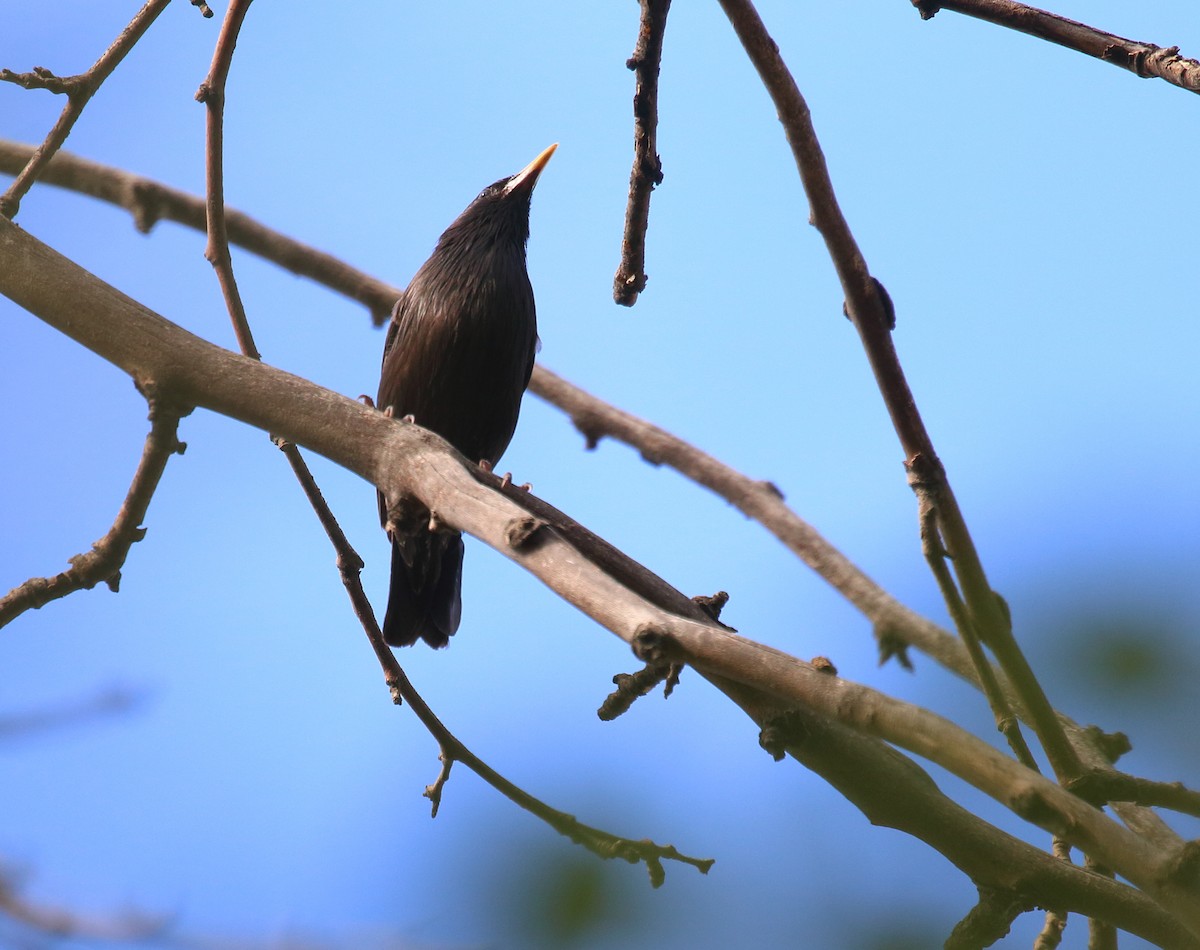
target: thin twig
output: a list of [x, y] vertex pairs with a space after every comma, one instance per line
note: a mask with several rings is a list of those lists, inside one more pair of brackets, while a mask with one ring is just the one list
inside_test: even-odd
[[209, 74], [194, 97], [207, 107], [205, 164], [206, 174], [207, 243], [204, 255], [216, 272], [233, 324], [236, 338], [243, 354], [257, 360], [261, 358], [254, 341], [233, 271], [224, 208], [223, 153], [223, 117], [226, 83], [240, 29], [252, 0], [231, 0], [217, 41]]
[[145, 537], [146, 529], [142, 527], [149, 505], [170, 457], [174, 454], [182, 454], [186, 446], [177, 440], [178, 420], [190, 410], [183, 410], [156, 394], [150, 386], [142, 386], [149, 402], [151, 428], [144, 445], [142, 456], [125, 499], [109, 531], [86, 552], [69, 558], [71, 568], [51, 578], [30, 578], [0, 599], [0, 628], [27, 610], [39, 608], [49, 602], [66, 596], [80, 589], [90, 589], [104, 581], [114, 593], [119, 588], [120, 572], [132, 545]]
[[[1100, 858], [1188, 926], [1200, 932], [1200, 905], [1189, 878], [1195, 847], [1164, 849], [1142, 840], [1089, 805], [946, 720], [729, 633], [687, 597], [675, 592], [669, 612], [622, 585], [606, 568], [583, 554], [554, 522], [514, 549], [512, 526], [529, 521], [529, 510], [511, 493], [480, 483], [477, 468], [432, 433], [405, 425], [287, 373], [231, 353], [182, 330], [128, 298], [7, 221], [0, 218], [0, 258], [14, 265], [0, 269], [0, 292], [53, 327], [129, 373], [153, 375], [190, 402], [298, 441], [396, 496], [410, 494], [445, 516], [448, 524], [482, 539], [642, 652], [653, 644], [652, 631], [661, 630], [660, 649], [676, 643], [675, 656], [642, 656], [642, 660], [686, 661], [718, 682], [744, 683], [775, 708], [796, 706], [902, 746], [945, 767], [1006, 804], [1019, 815]], [[88, 300], [90, 320], [77, 319], [80, 300]]]
[[441, 792], [455, 760], [460, 762], [508, 799], [572, 840], [603, 858], [619, 857], [631, 862], [644, 861], [655, 887], [662, 881], [662, 860], [674, 860], [689, 864], [706, 874], [713, 861], [683, 855], [670, 845], [658, 845], [648, 840], [634, 841], [581, 823], [575, 817], [551, 807], [523, 790], [494, 770], [462, 743], [442, 722], [418, 693], [383, 638], [373, 610], [361, 584], [362, 561], [337, 523], [295, 446], [285, 440], [277, 439], [335, 549], [338, 569], [355, 613], [363, 627], [396, 703], [406, 703], [439, 746], [441, 767], [437, 778], [426, 790], [435, 818], [441, 802]]
[[1032, 950], [1055, 950], [1061, 945], [1062, 937], [1068, 922], [1068, 915], [1056, 910], [1046, 910], [1042, 928], [1035, 939]]
[[945, 950], [975, 950], [975, 948], [988, 947], [1008, 934], [1012, 923], [1020, 915], [1034, 908], [1034, 903], [1029, 897], [1007, 889], [980, 888], [978, 901], [968, 914], [956, 924], [944, 945]]
[[637, 74], [633, 104], [634, 118], [634, 158], [631, 173], [620, 264], [614, 278], [613, 295], [616, 303], [631, 307], [647, 284], [645, 269], [645, 248], [651, 193], [663, 180], [662, 164], [657, 152], [658, 88], [663, 42], [670, 0], [640, 0], [641, 10], [638, 38], [633, 56], [625, 64]]
[[67, 102], [54, 126], [7, 190], [0, 198], [0, 214], [12, 219], [17, 214], [22, 199], [36, 180], [44, 167], [62, 146], [90, 99], [168, 4], [170, 0], [149, 0], [88, 72], [70, 77], [57, 77], [47, 69], [37, 67], [31, 73], [17, 74], [7, 69], [0, 69], [0, 80], [14, 82], [28, 89], [39, 88], [66, 95]]
[[634, 447], [651, 464], [669, 466], [689, 479], [710, 490], [765, 527], [793, 553], [871, 620], [877, 632], [885, 631], [924, 652], [961, 677], [976, 683], [978, 678], [961, 643], [944, 630], [899, 602], [787, 505], [779, 489], [769, 481], [753, 479], [658, 426], [600, 399], [538, 364], [529, 391], [566, 413], [592, 449], [606, 436]]
[[1200, 818], [1200, 792], [1189, 788], [1180, 782], [1163, 782], [1141, 778], [1116, 770], [1091, 770], [1071, 785], [1071, 789], [1087, 800], [1099, 804], [1111, 802], [1132, 802], [1149, 807], [1162, 807]]
[[[159, 220], [171, 220], [202, 232], [207, 229], [205, 200], [132, 172], [93, 162], [68, 152], [57, 153], [39, 178], [40, 183], [66, 188], [130, 210], [137, 231], [148, 234]], [[225, 220], [230, 242], [298, 275], [313, 280], [368, 308], [375, 324], [381, 327], [402, 290], [363, 273], [341, 260], [263, 225], [243, 212], [226, 207]], [[15, 175], [36, 151], [32, 146], [0, 139], [0, 171]]]
[[[881, 643], [895, 639], [919, 649], [967, 681], [978, 683], [978, 676], [961, 642], [893, 598], [787, 506], [772, 483], [751, 479], [660, 428], [619, 409], [570, 384], [539, 364], [535, 368], [530, 390], [567, 413], [592, 445], [606, 435], [635, 447], [651, 462], [666, 464], [724, 498], [762, 524], [873, 621]], [[61, 152], [50, 162], [43, 180], [129, 209], [143, 231], [161, 217], [201, 230], [205, 227], [204, 201], [150, 179]], [[260, 256], [363, 304], [378, 324], [401, 290], [266, 226], [242, 212], [227, 210], [230, 240]], [[1165, 846], [1175, 841], [1169, 829], [1150, 813], [1122, 802], [1114, 807], [1143, 834], [1157, 833]], [[0, 140], [0, 170], [11, 172], [21, 166], [33, 149], [27, 145]], [[1071, 727], [1075, 740], [1098, 754], [1106, 763], [1111, 757], [1098, 738], [1077, 727]]]
[[[659, 427], [615, 407], [569, 383], [540, 364], [534, 370], [530, 390], [567, 413], [591, 445], [608, 436], [633, 446], [651, 463], [669, 465], [688, 478], [718, 494], [761, 524], [873, 621], [880, 639], [895, 637], [920, 650], [970, 683], [979, 680], [962, 643], [933, 623], [898, 602], [787, 506], [777, 488], [768, 482], [751, 479]], [[95, 197], [130, 210], [142, 231], [163, 217], [203, 231], [205, 224], [204, 200], [144, 177], [61, 152], [52, 159], [41, 181]], [[230, 239], [239, 246], [364, 305], [377, 323], [388, 311], [401, 290], [268, 227], [239, 211], [227, 210]], [[1141, 835], [1159, 839], [1162, 848], [1178, 844], [1178, 838], [1150, 812], [1116, 799], [1114, 807]], [[34, 151], [31, 146], [0, 140], [0, 171], [16, 172]], [[1073, 740], [1107, 763], [1115, 757], [1104, 737], [1072, 725]]]
[[[396, 702], [405, 701], [440, 745], [442, 768], [437, 779], [426, 790], [436, 817], [442, 790], [454, 761], [460, 761], [495, 789], [572, 840], [603, 857], [622, 857], [631, 862], [644, 861], [656, 887], [663, 879], [662, 860], [671, 859], [691, 864], [706, 874], [713, 860], [691, 858], [676, 851], [675, 847], [624, 839], [578, 822], [574, 817], [555, 810], [514, 785], [477, 757], [448, 730], [416, 691], [383, 638], [361, 583], [362, 559], [350, 544], [328, 506], [297, 446], [284, 439], [276, 439], [336, 551], [338, 570]], [[232, 0], [218, 41], [209, 75], [196, 97], [208, 106], [208, 131], [206, 153], [208, 243], [205, 254], [217, 272], [244, 356], [260, 360], [233, 274], [224, 212], [222, 141], [224, 90], [239, 30], [251, 0]]]
[[1157, 78], [1194, 93], [1200, 93], [1200, 61], [1181, 56], [1179, 46], [1163, 48], [1153, 44], [1127, 39], [1047, 11], [1011, 0], [910, 0], [925, 21], [930, 19], [942, 8], [997, 24], [1091, 56], [1129, 71], [1141, 78]]
[[1012, 636], [1007, 617], [988, 582], [982, 563], [906, 380], [893, 343], [890, 326], [893, 318], [839, 207], [807, 105], [783, 59], [750, 0], [721, 0], [722, 6], [774, 102], [796, 162], [811, 208], [811, 220], [822, 235], [846, 296], [847, 313], [856, 328], [910, 467], [920, 464], [927, 496], [934, 506], [943, 543], [954, 564], [971, 623], [982, 640], [990, 646], [1032, 718], [1032, 724], [1058, 777], [1068, 781], [1080, 773], [1079, 761], [1049, 701]]
[[1100, 917], [1159, 946], [1181, 949], [1200, 947], [1200, 941], [1143, 894], [1112, 880], [1085, 872], [991, 826], [946, 796], [918, 763], [880, 741], [794, 705], [782, 707], [765, 704], [762, 695], [729, 680], [714, 679], [715, 684], [761, 726], [772, 725], [781, 748], [820, 777], [863, 813], [873, 825], [893, 828], [917, 838], [946, 857], [979, 888], [1020, 893], [1083, 915]]
[[930, 500], [923, 484], [920, 466], [909, 466], [909, 480], [918, 501], [918, 516], [922, 552], [979, 678], [979, 682], [993, 714], [998, 731], [1002, 733], [1018, 760], [1036, 772], [1040, 769], [1027, 743], [1004, 690], [985, 652], [947, 564], [947, 555], [937, 528], [937, 510]]
[[[560, 832], [602, 857], [621, 857], [631, 862], [645, 861], [654, 887], [663, 880], [662, 860], [669, 859], [691, 864], [706, 874], [713, 860], [692, 858], [678, 852], [673, 846], [660, 846], [648, 841], [631, 841], [583, 824], [572, 816], [552, 808], [514, 785], [477, 757], [445, 727], [414, 688], [383, 638], [361, 583], [362, 560], [351, 545], [335, 519], [297, 447], [285, 439], [276, 439], [335, 549], [340, 576], [397, 703], [405, 701], [440, 745], [442, 768], [436, 781], [426, 789], [436, 816], [443, 788], [454, 761], [460, 761], [498, 791]], [[206, 157], [208, 242], [205, 255], [217, 272], [243, 355], [260, 360], [233, 274], [223, 201], [223, 122], [224, 90], [239, 30], [251, 0], [232, 0], [216, 46], [211, 70], [196, 97], [208, 106]]]
[[[636, 448], [650, 461], [669, 465], [727, 500], [766, 527], [806, 563], [873, 621], [879, 642], [897, 640], [920, 649], [948, 669], [972, 683], [979, 679], [961, 642], [893, 598], [785, 504], [777, 488], [768, 482], [753, 480], [658, 427], [593, 397], [537, 364], [529, 389], [568, 413], [591, 444], [608, 435]], [[160, 217], [204, 230], [205, 208], [203, 200], [131, 173], [60, 152], [49, 165], [44, 180], [127, 208], [143, 230]], [[244, 213], [228, 210], [230, 240], [270, 261], [309, 278], [366, 306], [377, 323], [390, 309], [400, 290], [264, 225]], [[12, 170], [31, 150], [29, 146], [0, 140], [0, 170]], [[1079, 740], [1092, 742], [1082, 730], [1075, 730]]]

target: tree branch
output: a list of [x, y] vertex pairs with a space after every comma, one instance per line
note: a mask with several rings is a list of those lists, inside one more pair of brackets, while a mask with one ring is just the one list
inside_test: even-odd
[[[148, 178], [60, 151], [49, 161], [39, 178], [41, 182], [75, 191], [129, 210], [140, 233], [149, 233], [159, 220], [170, 220], [204, 233], [206, 229], [206, 202], [189, 193], [174, 189]], [[225, 217], [230, 242], [295, 274], [318, 282], [367, 307], [376, 325], [383, 325], [402, 289], [371, 277], [324, 252], [273, 230], [240, 211], [227, 209]], [[15, 175], [37, 150], [27, 145], [0, 139], [0, 171]]]
[[39, 608], [53, 600], [64, 597], [79, 589], [90, 589], [104, 581], [115, 593], [119, 587], [121, 569], [132, 545], [145, 537], [146, 529], [142, 527], [151, 500], [171, 455], [184, 453], [186, 446], [176, 439], [179, 418], [191, 410], [180, 410], [166, 398], [146, 389], [150, 407], [151, 429], [146, 440], [142, 456], [126, 497], [110, 530], [86, 552], [69, 558], [71, 568], [51, 578], [31, 578], [0, 598], [0, 628], [27, 610]]
[[27, 89], [44, 89], [67, 96], [67, 102], [55, 124], [43, 142], [35, 151], [9, 188], [0, 198], [0, 214], [11, 219], [17, 214], [22, 199], [38, 178], [44, 167], [61, 147], [93, 95], [166, 7], [170, 0], [149, 0], [106, 51], [86, 73], [68, 77], [57, 77], [48, 69], [37, 67], [30, 73], [16, 74], [7, 69], [0, 69], [0, 80], [13, 82]]
[[[962, 643], [891, 597], [786, 506], [770, 483], [752, 480], [656, 426], [599, 400], [538, 365], [534, 371], [530, 389], [567, 412], [589, 441], [609, 435], [638, 449], [649, 461], [671, 465], [687, 477], [713, 490], [762, 524], [874, 621], [881, 647], [893, 640], [915, 646], [971, 683], [978, 682]], [[60, 152], [50, 163], [42, 180], [125, 207], [149, 228], [159, 216], [204, 230], [204, 204], [200, 199], [127, 172]], [[258, 255], [364, 304], [374, 315], [385, 314], [401, 291], [330, 256], [269, 228], [242, 213], [227, 211], [231, 240]], [[1112, 807], [1136, 833], [1165, 849], [1178, 847], [1182, 840], [1151, 810], [1117, 800]], [[1118, 756], [1110, 740], [1093, 728], [1083, 728], [1058, 714], [1089, 770], [1104, 772]], [[0, 172], [18, 170], [33, 148], [0, 139]], [[1029, 715], [1018, 705], [1022, 717]]]
[[663, 43], [670, 0], [640, 0], [641, 10], [638, 39], [633, 56], [625, 64], [637, 74], [633, 106], [635, 120], [634, 131], [634, 158], [631, 174], [620, 265], [614, 278], [613, 296], [616, 303], [631, 307], [647, 284], [645, 269], [645, 244], [652, 190], [663, 181], [662, 163], [657, 153], [656, 137], [658, 120], [658, 85]]
[[[721, 0], [722, 6], [773, 101], [791, 147], [811, 209], [811, 220], [821, 234], [846, 296], [846, 313], [857, 330], [906, 457], [906, 467], [926, 494], [921, 503], [932, 503], [944, 546], [954, 565], [974, 634], [990, 646], [1029, 713], [1033, 726], [1057, 774], [1066, 781], [1080, 774], [1079, 762], [1049, 701], [1013, 637], [1007, 617], [990, 585], [964, 518], [921, 417], [899, 361], [890, 333], [896, 317], [880, 284], [871, 275], [838, 203], [807, 105], [783, 59], [750, 0]], [[1003, 709], [995, 712], [1005, 722]], [[965, 638], [973, 632], [960, 631]]]
[[1179, 46], [1163, 48], [1156, 45], [1127, 39], [1041, 9], [1011, 0], [910, 0], [924, 21], [930, 19], [943, 8], [1028, 34], [1085, 54], [1127, 70], [1142, 78], [1158, 78], [1193, 93], [1200, 93], [1200, 62], [1179, 55]]
[[[687, 661], [705, 676], [742, 683], [763, 694], [764, 701], [807, 709], [911, 750], [948, 768], [1035, 824], [1065, 838], [1136, 884], [1193, 930], [1200, 931], [1200, 897], [1190, 883], [1190, 851], [1158, 851], [1060, 787], [1037, 775], [940, 717], [823, 672], [783, 654], [729, 633], [692, 601], [660, 580], [653, 601], [621, 581], [626, 569], [650, 573], [614, 550], [604, 568], [582, 553], [578, 537], [581, 527], [541, 517], [550, 507], [515, 489], [495, 491], [500, 480], [459, 456], [438, 436], [364, 407], [282, 371], [220, 349], [175, 326], [109, 286], [6, 221], [0, 219], [0, 291], [26, 309], [140, 380], [152, 380], [182, 401], [208, 408], [303, 444], [370, 481], [392, 498], [415, 497], [452, 527], [471, 533], [539, 577], [547, 586], [637, 648], [643, 661]], [[80, 300], [88, 301], [91, 320], [76, 320]]]
[[223, 165], [223, 119], [226, 83], [241, 26], [252, 0], [231, 0], [217, 42], [209, 73], [194, 97], [206, 106], [206, 145], [205, 150], [207, 242], [204, 255], [214, 269], [231, 318], [241, 353], [254, 359], [261, 359], [252, 334], [233, 270], [225, 217]]

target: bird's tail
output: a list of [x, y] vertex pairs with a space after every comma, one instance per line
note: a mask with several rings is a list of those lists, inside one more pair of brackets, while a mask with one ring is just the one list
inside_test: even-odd
[[420, 637], [433, 647], [444, 647], [459, 625], [461, 614], [461, 577], [464, 545], [460, 534], [425, 532], [417, 544], [407, 543], [399, 537], [393, 539], [389, 598], [382, 631], [385, 641], [391, 646], [410, 646]]

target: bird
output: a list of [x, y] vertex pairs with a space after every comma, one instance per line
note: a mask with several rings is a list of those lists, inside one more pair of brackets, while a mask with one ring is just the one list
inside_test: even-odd
[[[557, 142], [543, 150], [523, 169], [486, 187], [442, 233], [431, 256], [417, 271], [392, 311], [385, 343], [376, 407], [437, 433], [469, 459], [491, 470], [512, 439], [539, 345], [534, 295], [525, 263], [532, 193], [541, 173], [557, 147]], [[446, 646], [461, 622], [462, 534], [424, 524], [420, 527], [389, 525], [386, 498], [378, 495], [380, 518], [391, 542], [390, 588], [382, 633], [389, 646], [409, 646], [422, 639], [434, 648]]]

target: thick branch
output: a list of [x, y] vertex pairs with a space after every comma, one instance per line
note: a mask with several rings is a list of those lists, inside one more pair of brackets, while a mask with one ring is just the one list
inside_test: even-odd
[[674, 619], [639, 634], [633, 646], [640, 659], [655, 662], [679, 661], [688, 663], [705, 676], [729, 679], [750, 687], [782, 704], [798, 706], [904, 748], [942, 766], [1013, 810], [1017, 815], [1072, 844], [1141, 888], [1200, 936], [1200, 889], [1189, 866], [1191, 846], [1165, 850], [1145, 842], [1057, 784], [1037, 774], [938, 715], [822, 671], [785, 654], [705, 624]]
[[665, 876], [662, 861], [672, 860], [691, 865], [706, 874], [714, 861], [689, 857], [670, 845], [663, 846], [647, 839], [635, 840], [619, 836], [581, 822], [574, 816], [553, 808], [511, 782], [476, 755], [450, 731], [423, 699], [384, 640], [372, 608], [361, 583], [362, 559], [353, 548], [333, 516], [297, 447], [283, 440], [276, 440], [290, 463], [297, 478], [335, 549], [339, 572], [356, 615], [360, 621], [384, 673], [385, 680], [397, 704], [406, 703], [439, 745], [442, 766], [438, 779], [425, 790], [432, 803], [432, 816], [437, 816], [442, 790], [454, 762], [459, 761], [497, 791], [559, 833], [604, 859], [621, 858], [632, 863], [645, 862], [653, 886], [660, 886]]
[[[811, 565], [823, 564], [822, 574], [882, 627], [881, 639], [902, 637], [966, 679], [973, 679], [962, 645], [936, 626], [899, 605], [899, 615], [885, 607], [895, 600], [885, 593], [877, 598], [873, 582], [859, 583], [857, 569], [835, 551], [827, 557], [812, 528], [796, 517], [765, 483], [748, 479], [707, 456], [690, 457], [686, 443], [573, 387], [538, 364], [530, 388], [569, 413], [589, 438], [611, 435], [636, 447], [648, 458], [660, 460], [715, 491], [761, 521]], [[60, 152], [49, 165], [43, 180], [128, 208], [145, 231], [161, 216], [204, 231], [204, 205], [200, 199], [127, 172]], [[227, 211], [230, 236], [235, 243], [295, 273], [309, 278], [367, 306], [376, 318], [384, 318], [401, 291], [330, 256], [271, 229], [237, 211]], [[1113, 808], [1134, 831], [1165, 849], [1178, 847], [1181, 839], [1150, 810], [1125, 802], [1115, 802]], [[1060, 715], [1091, 770], [1105, 770], [1116, 757], [1094, 731], [1082, 728]], [[15, 172], [33, 151], [31, 147], [0, 140], [0, 171]], [[887, 626], [893, 620], [901, 625], [894, 634]]]
[[875, 824], [911, 834], [941, 853], [981, 888], [1024, 895], [1029, 901], [1061, 907], [1073, 913], [1096, 917], [1164, 947], [1198, 948], [1200, 941], [1142, 893], [1106, 878], [1089, 874], [997, 829], [947, 798], [924, 769], [887, 744], [808, 710], [765, 702], [761, 693], [730, 680], [714, 679], [714, 683], [768, 733], [777, 747], [819, 775]]
[[[940, 717], [809, 667], [793, 658], [727, 632], [692, 601], [663, 583], [655, 601], [649, 601], [619, 580], [629, 558], [615, 556], [602, 570], [566, 535], [580, 528], [547, 523], [520, 502], [525, 492], [499, 493], [484, 483], [490, 479], [432, 434], [390, 418], [289, 374], [211, 345], [152, 313], [6, 221], [0, 220], [0, 292], [138, 379], [153, 380], [179, 400], [214, 410], [305, 445], [379, 486], [391, 499], [412, 495], [450, 526], [473, 534], [532, 573], [595, 620], [643, 650], [655, 640], [648, 631], [665, 631], [656, 640], [706, 675], [738, 681], [764, 694], [764, 700], [799, 706], [900, 745], [943, 765], [1033, 822], [1088, 852], [1141, 888], [1195, 931], [1200, 931], [1200, 899], [1187, 879], [1183, 851], [1161, 853], [1060, 787], [1040, 777]], [[90, 320], [76, 319], [81, 300], [88, 301]]]

